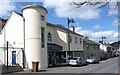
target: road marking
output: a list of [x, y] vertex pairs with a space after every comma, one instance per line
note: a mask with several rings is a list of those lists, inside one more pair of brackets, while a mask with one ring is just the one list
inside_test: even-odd
[[93, 69], [91, 68], [87, 69], [84, 71], [89, 71]]
[[90, 68], [85, 70], [85, 71], [89, 71], [93, 69], [98, 68], [98, 66], [97, 66]]

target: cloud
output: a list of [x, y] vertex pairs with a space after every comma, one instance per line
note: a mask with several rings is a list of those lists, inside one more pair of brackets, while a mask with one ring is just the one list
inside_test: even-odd
[[100, 27], [101, 26], [97, 24], [93, 26], [93, 29], [99, 29]]
[[115, 26], [119, 26], [120, 24], [120, 22], [118, 22], [118, 19], [114, 19], [112, 25]]
[[89, 6], [83, 5], [83, 6], [79, 8], [75, 8], [77, 7], [73, 5], [69, 5], [73, 2], [71, 1], [75, 1], [79, 2], [82, 0], [68, 0], [70, 1], [62, 0], [44, 0], [43, 3], [43, 5], [47, 8], [53, 8], [55, 12], [58, 17], [63, 18], [69, 17], [83, 19], [87, 20], [92, 19], [96, 19], [100, 17], [100, 11], [101, 13], [100, 9], [96, 9], [96, 7], [94, 6]]
[[0, 17], [8, 17], [10, 14], [10, 12], [16, 9], [14, 1], [13, 3], [12, 0], [7, 0], [5, 1], [0, 1]]
[[76, 32], [85, 36], [91, 36], [89, 35], [93, 32], [90, 30], [86, 30], [81, 27], [77, 27], [75, 28], [75, 32]]
[[80, 27], [77, 27], [75, 30], [76, 32], [85, 36], [88, 36], [90, 39], [95, 41], [98, 42], [101, 40], [102, 36], [106, 37], [105, 42], [107, 42], [111, 43], [117, 41], [118, 41], [118, 32], [114, 30], [102, 31], [97, 31], [97, 32], [90, 30], [86, 30]]

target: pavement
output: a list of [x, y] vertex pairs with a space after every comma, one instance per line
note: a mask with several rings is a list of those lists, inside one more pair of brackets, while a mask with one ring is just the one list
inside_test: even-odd
[[[110, 73], [113, 74], [111, 73], [115, 74], [118, 73], [118, 68], [119, 70], [118, 64], [119, 66], [118, 60], [119, 62], [118, 57], [114, 57], [116, 58], [112, 58], [102, 61], [98, 62], [100, 63], [95, 64], [91, 64], [80, 67], [70, 67], [72, 66], [58, 67], [48, 68], [48, 70], [46, 71], [35, 72], [31, 72], [31, 70], [27, 70], [19, 72], [18, 72], [15, 73], [21, 74], [27, 73], [26, 74], [28, 73], [31, 74], [29, 73], [34, 74], [43, 74], [47, 73], [45, 74], [52, 73], [89, 73], [87, 74], [93, 73], [97, 73], [94, 75], [102, 73]], [[14, 73], [11, 73], [7, 74], [2, 74], [5, 75], [9, 75], [16, 74]]]

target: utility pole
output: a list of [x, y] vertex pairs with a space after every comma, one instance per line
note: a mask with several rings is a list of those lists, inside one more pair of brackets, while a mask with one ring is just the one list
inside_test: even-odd
[[106, 37], [102, 36], [102, 45], [104, 43], [104, 39], [106, 39]]
[[70, 37], [69, 33], [70, 29], [69, 31], [69, 25], [70, 23], [74, 23], [74, 19], [71, 19], [67, 18], [68, 24], [68, 54], [69, 52], [68, 56], [70, 57]]

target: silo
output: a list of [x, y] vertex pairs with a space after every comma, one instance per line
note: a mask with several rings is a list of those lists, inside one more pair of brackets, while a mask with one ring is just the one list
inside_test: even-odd
[[39, 69], [42, 70], [46, 70], [48, 65], [47, 56], [47, 48], [46, 33], [46, 17], [47, 11], [44, 7], [40, 6], [33, 4], [35, 5], [30, 5], [23, 7], [22, 12], [23, 10], [23, 15], [25, 22], [24, 20], [25, 29], [24, 27], [25, 31], [25, 53], [26, 61], [26, 65], [30, 70], [32, 67], [32, 62], [39, 62]]

